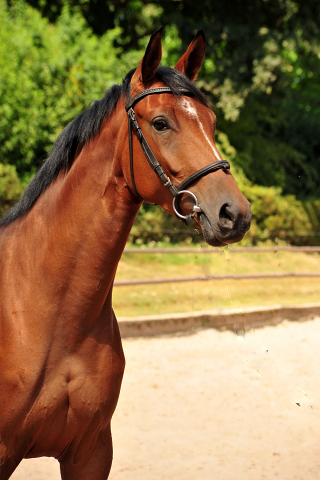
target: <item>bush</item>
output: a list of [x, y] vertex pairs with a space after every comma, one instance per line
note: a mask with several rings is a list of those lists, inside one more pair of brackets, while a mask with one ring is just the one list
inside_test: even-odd
[[16, 165], [19, 176], [35, 172], [49, 153], [58, 134], [75, 116], [86, 108], [94, 100], [102, 97], [106, 89], [115, 83], [119, 83], [126, 72], [126, 66], [118, 60], [117, 54], [121, 51], [113, 47], [113, 40], [122, 33], [119, 28], [109, 31], [99, 39], [94, 35], [80, 14], [75, 13], [71, 14], [68, 8], [64, 8], [56, 24], [52, 25], [35, 10], [22, 1], [16, 1], [9, 9], [4, 0], [0, 0], [0, 70], [1, 74], [0, 91], [0, 161]]
[[[276, 187], [265, 187], [251, 184], [246, 180], [243, 184], [240, 180], [239, 187], [243, 193], [250, 202], [253, 216], [251, 227], [241, 244], [246, 245], [259, 245], [267, 243], [277, 244], [284, 243], [295, 245], [309, 245], [317, 244], [318, 238], [313, 232], [319, 231], [320, 201], [309, 202], [305, 204], [297, 199], [292, 195], [281, 195], [281, 189]], [[152, 243], [164, 240], [174, 243], [199, 243], [203, 241], [202, 237], [192, 228], [184, 226], [178, 219], [165, 212], [158, 206], [143, 204], [133, 227], [129, 240], [134, 243]]]
[[16, 171], [15, 167], [11, 165], [5, 165], [0, 162], [0, 217], [4, 216], [9, 209], [19, 200], [24, 190], [23, 186], [20, 181]]
[[277, 187], [266, 187], [255, 185], [247, 185], [242, 188], [243, 193], [250, 202], [253, 216], [252, 225], [250, 230], [246, 236], [246, 242], [253, 244], [263, 243], [267, 241], [274, 243], [285, 242], [294, 245], [306, 244], [306, 232], [312, 232], [314, 226], [302, 201], [297, 200], [294, 195], [281, 195], [281, 189]]

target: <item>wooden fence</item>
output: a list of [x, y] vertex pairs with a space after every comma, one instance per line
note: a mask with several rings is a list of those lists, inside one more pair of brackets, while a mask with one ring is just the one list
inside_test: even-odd
[[[289, 273], [275, 273], [232, 275], [214, 275], [156, 279], [150, 279], [115, 281], [113, 285], [118, 286], [142, 285], [153, 284], [174, 283], [231, 279], [235, 280], [248, 279], [274, 278], [301, 277], [307, 278], [316, 277], [320, 277], [320, 272], [294, 273], [287, 272]], [[225, 252], [219, 248], [213, 249], [205, 248], [207, 249], [182, 248], [178, 249], [170, 248], [166, 249], [142, 248], [128, 248], [124, 250], [124, 254], [134, 254], [159, 253], [163, 254], [168, 253], [181, 253], [185, 254], [189, 253], [198, 254], [210, 254], [215, 253], [220, 254]], [[229, 248], [228, 252], [233, 253], [254, 252], [258, 253], [263, 252], [273, 252], [282, 251], [316, 253], [320, 253], [320, 247], [317, 246], [313, 247], [300, 247], [281, 246], [277, 247], [247, 247]]]

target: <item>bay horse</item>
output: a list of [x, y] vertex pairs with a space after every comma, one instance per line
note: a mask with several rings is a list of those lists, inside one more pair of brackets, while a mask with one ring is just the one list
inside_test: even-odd
[[112, 460], [111, 418], [117, 404], [125, 363], [117, 321], [112, 308], [112, 288], [117, 266], [136, 215], [143, 200], [161, 205], [165, 210], [201, 227], [206, 241], [211, 245], [220, 246], [241, 240], [249, 227], [251, 216], [249, 204], [239, 190], [230, 172], [230, 164], [222, 159], [214, 143], [215, 117], [203, 95], [193, 84], [202, 63], [205, 51], [205, 35], [200, 31], [174, 68], [159, 66], [161, 58], [161, 28], [151, 36], [143, 58], [136, 69], [128, 73], [122, 84], [111, 87], [102, 100], [98, 101], [72, 121], [59, 136], [50, 155], [30, 184], [21, 200], [0, 222], [0, 363], [0, 480], [7, 480], [23, 458], [53, 456], [60, 462], [61, 479], [66, 480], [104, 480], [108, 478]]

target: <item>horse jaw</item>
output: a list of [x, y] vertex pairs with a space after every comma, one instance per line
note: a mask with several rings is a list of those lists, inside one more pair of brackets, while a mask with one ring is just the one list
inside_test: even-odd
[[219, 239], [219, 233], [217, 228], [213, 227], [211, 223], [205, 213], [202, 212], [197, 214], [197, 223], [199, 223], [204, 239], [209, 245], [217, 247], [222, 247], [227, 245], [228, 244], [224, 242]]

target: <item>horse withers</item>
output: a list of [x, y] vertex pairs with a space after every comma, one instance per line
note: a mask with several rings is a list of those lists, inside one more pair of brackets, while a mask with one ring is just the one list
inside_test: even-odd
[[200, 30], [174, 69], [159, 66], [161, 55], [161, 32], [160, 28], [151, 38], [143, 58], [136, 69], [128, 74], [121, 85], [112, 86], [103, 98], [73, 120], [59, 136], [49, 157], [32, 181], [21, 200], [0, 223], [0, 284], [1, 292], [0, 315], [0, 480], [7, 480], [23, 458], [51, 456], [59, 460], [62, 480], [105, 480], [108, 476], [112, 460], [112, 445], [110, 423], [118, 399], [125, 363], [118, 326], [112, 307], [112, 288], [117, 266], [136, 215], [143, 200], [161, 205], [165, 210], [201, 227], [206, 241], [211, 245], [220, 246], [241, 240], [249, 227], [251, 216], [249, 204], [239, 190], [230, 172], [229, 164], [222, 159], [214, 143], [215, 117], [203, 95], [193, 84], [202, 63], [205, 51], [205, 36]]

